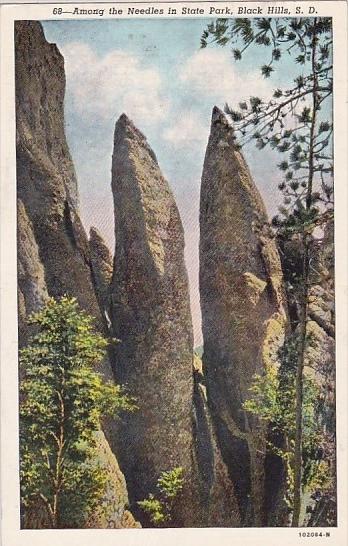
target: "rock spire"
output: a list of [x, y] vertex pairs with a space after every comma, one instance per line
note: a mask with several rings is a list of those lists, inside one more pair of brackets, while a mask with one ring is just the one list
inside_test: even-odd
[[189, 301], [188, 282], [184, 259], [184, 234], [178, 210], [172, 193], [160, 170], [156, 157], [143, 135], [124, 113], [116, 123], [112, 164], [112, 186], [115, 214], [115, 246], [114, 269], [111, 292], [114, 336], [122, 341], [116, 348], [115, 370], [118, 381], [127, 385], [130, 391], [137, 399], [139, 410], [133, 414], [125, 417], [120, 435], [120, 464], [125, 473], [132, 502], [143, 499], [151, 492], [155, 493], [156, 481], [162, 471], [167, 471], [179, 466], [184, 468], [186, 485], [175, 518], [176, 524], [186, 526], [194, 523], [195, 514], [193, 454], [192, 409], [193, 385], [192, 371], [193, 355], [193, 337]]
[[250, 396], [249, 389], [252, 383], [254, 374], [263, 372], [268, 364], [276, 361], [277, 348], [284, 338], [286, 316], [281, 267], [276, 245], [268, 230], [265, 208], [245, 161], [236, 143], [233, 129], [222, 112], [216, 106], [212, 113], [211, 131], [205, 157], [202, 179], [200, 209], [200, 291], [204, 345], [203, 367], [207, 388], [208, 399], [224, 460], [228, 465], [237, 494], [244, 521], [256, 525], [264, 525], [265, 489], [265, 462], [266, 432], [263, 425], [243, 410], [243, 404]]

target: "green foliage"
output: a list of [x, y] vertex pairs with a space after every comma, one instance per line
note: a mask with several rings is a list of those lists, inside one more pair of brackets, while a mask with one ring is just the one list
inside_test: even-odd
[[156, 497], [151, 493], [148, 498], [138, 502], [138, 504], [149, 517], [151, 522], [158, 527], [165, 524], [168, 526], [171, 519], [171, 514], [173, 506], [173, 503], [184, 487], [184, 469], [181, 467], [176, 467], [170, 471], [163, 471], [157, 481], [158, 496]]
[[270, 77], [270, 76], [273, 71], [274, 70], [272, 66], [268, 65], [263, 65], [261, 68], [261, 72], [263, 76], [267, 78]]
[[162, 472], [158, 480], [157, 485], [160, 491], [166, 498], [171, 499], [175, 498], [178, 494], [183, 489], [184, 481], [183, 475], [184, 471], [182, 467], [177, 467], [170, 471], [166, 471]]
[[[274, 364], [268, 365], [263, 375], [255, 375], [253, 383], [250, 389], [251, 397], [243, 403], [243, 408], [250, 413], [256, 415], [269, 425], [269, 430], [280, 434], [284, 439], [284, 445], [280, 447], [268, 441], [268, 448], [283, 460], [287, 473], [287, 485], [286, 500], [290, 508], [292, 508], [293, 496], [294, 452], [296, 428], [295, 422], [296, 402], [296, 360], [298, 349], [298, 338], [294, 334], [286, 343], [280, 351], [281, 366], [279, 367]], [[330, 485], [327, 461], [318, 456], [324, 439], [318, 417], [318, 408], [320, 388], [310, 370], [306, 370], [303, 379], [303, 394], [302, 408], [303, 430], [302, 442], [303, 462], [302, 491], [308, 493], [314, 493], [319, 486], [322, 491]], [[309, 343], [315, 342], [309, 339]]]
[[36, 326], [36, 332], [31, 338], [28, 346], [20, 351], [20, 365], [25, 377], [20, 388], [21, 401], [20, 408], [20, 457], [21, 501], [24, 512], [31, 509], [39, 497], [45, 506], [52, 527], [72, 527], [81, 526], [100, 499], [105, 489], [106, 473], [97, 462], [95, 450], [95, 432], [99, 429], [102, 416], [115, 415], [122, 411], [131, 411], [135, 409], [134, 400], [126, 395], [121, 387], [110, 382], [104, 382], [100, 374], [93, 369], [104, 357], [107, 340], [92, 329], [93, 318], [80, 310], [74, 298], [63, 297], [59, 300], [50, 299], [43, 309], [31, 316], [27, 322]]
[[96, 461], [96, 454], [94, 450], [90, 449], [84, 453], [83, 460], [79, 462], [66, 460], [64, 471], [64, 487], [60, 493], [59, 508], [59, 520], [58, 522], [61, 527], [80, 528], [84, 526], [87, 516], [100, 507], [100, 502], [104, 495], [108, 478], [107, 470]]
[[157, 527], [158, 527], [165, 523], [169, 518], [168, 513], [166, 513], [166, 509], [164, 503], [159, 500], [155, 498], [153, 494], [149, 494], [148, 498], [142, 501], [138, 501], [138, 505], [141, 507], [144, 512], [148, 514], [152, 523]]

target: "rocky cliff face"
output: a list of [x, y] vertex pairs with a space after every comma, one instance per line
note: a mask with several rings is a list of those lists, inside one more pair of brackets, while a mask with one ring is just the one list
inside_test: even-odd
[[[100, 313], [95, 292], [88, 241], [79, 217], [76, 177], [64, 133], [64, 113], [63, 106], [65, 86], [64, 61], [56, 46], [46, 41], [41, 25], [37, 22], [17, 21], [15, 25], [17, 148], [17, 189], [20, 200], [18, 207], [18, 263], [20, 342], [26, 337], [24, 318], [29, 313], [38, 309], [48, 295], [55, 297], [67, 294], [77, 297], [80, 306], [96, 318], [98, 327], [103, 330], [105, 323]], [[128, 501], [125, 482], [104, 435], [100, 433], [99, 443], [101, 461], [107, 460], [111, 478], [106, 504], [111, 510], [108, 521], [100, 517], [95, 526], [131, 527], [136, 524], [125, 508]], [[109, 378], [113, 377], [109, 362], [106, 358], [101, 371]], [[40, 526], [33, 513], [27, 525], [31, 527]], [[107, 500], [114, 497], [119, 499], [117, 509]], [[108, 430], [114, 432], [113, 423], [108, 423]]]
[[121, 466], [125, 473], [132, 503], [155, 491], [156, 480], [161, 472], [180, 466], [185, 469], [186, 486], [174, 520], [177, 525], [194, 525], [198, 510], [195, 495], [195, 483], [193, 463], [192, 407], [193, 385], [192, 373], [193, 339], [189, 302], [187, 274], [184, 263], [184, 241], [183, 230], [177, 207], [167, 182], [162, 175], [155, 156], [144, 137], [123, 113], [115, 127], [112, 167], [112, 187], [115, 211], [115, 247], [114, 272], [111, 291], [112, 305], [111, 313], [114, 335], [121, 340], [115, 354], [115, 371], [118, 381], [126, 384], [137, 400], [139, 411], [125, 418], [120, 435], [119, 457]]
[[63, 293], [72, 294], [77, 298], [81, 306], [97, 317], [98, 308], [91, 279], [89, 260], [88, 242], [77, 211], [78, 200], [76, 176], [64, 133], [64, 101], [65, 83], [64, 60], [55, 44], [49, 44], [45, 39], [41, 25], [35, 22], [18, 21], [16, 25], [16, 109], [17, 131], [17, 188], [19, 198], [23, 201], [29, 218], [32, 223], [41, 261], [44, 265], [46, 282], [51, 296], [59, 296]]
[[223, 456], [236, 489], [244, 523], [256, 525], [265, 525], [265, 465], [266, 431], [261, 423], [243, 410], [243, 402], [251, 396], [249, 390], [255, 373], [262, 372], [267, 364], [275, 361], [277, 349], [283, 340], [286, 320], [285, 301], [282, 286], [282, 272], [276, 245], [266, 229], [267, 217], [262, 200], [252, 180], [247, 166], [241, 153], [236, 146], [233, 130], [220, 110], [214, 107], [210, 136], [206, 153], [202, 178], [200, 210], [200, 288], [204, 345], [203, 367], [207, 388], [208, 399]]
[[[193, 342], [186, 271], [183, 260], [183, 231], [177, 208], [170, 190], [160, 171], [154, 154], [141, 134], [124, 115], [116, 126], [113, 165], [113, 186], [116, 222], [116, 257], [111, 292], [109, 288], [113, 269], [111, 255], [97, 230], [92, 229], [88, 240], [79, 217], [77, 183], [65, 136], [63, 103], [65, 86], [64, 61], [56, 46], [46, 42], [40, 23], [21, 21], [16, 23], [16, 82], [18, 221], [18, 263], [20, 342], [25, 343], [28, 332], [24, 317], [39, 308], [48, 296], [58, 297], [65, 293], [75, 296], [81, 306], [96, 318], [97, 325], [103, 332], [110, 333], [123, 340], [116, 353], [115, 371], [119, 380], [127, 383], [129, 391], [138, 398], [139, 411], [122, 424], [117, 441], [115, 422], [104, 422], [104, 432], [98, 432], [99, 460], [109, 468], [110, 478], [103, 511], [96, 513], [86, 525], [93, 527], [133, 527], [138, 525], [126, 507], [128, 500], [126, 483], [113, 452], [117, 446], [131, 491], [133, 504], [153, 490], [160, 473], [178, 466], [185, 467], [185, 490], [176, 508], [173, 525], [240, 525], [233, 491], [213, 433], [206, 401], [197, 382], [194, 387], [192, 374]], [[36, 528], [48, 526], [43, 510], [39, 506], [35, 513], [26, 514], [25, 527]], [[110, 361], [106, 359], [101, 370], [108, 379], [113, 377]], [[204, 449], [209, 451], [208, 463], [198, 468], [205, 456]]]
[[92, 514], [86, 525], [87, 528], [111, 529], [134, 528], [140, 528], [141, 526], [134, 518], [132, 513], [128, 509], [129, 502], [126, 481], [124, 476], [120, 469], [118, 462], [103, 432], [99, 430], [96, 434], [96, 441], [98, 457], [98, 462], [108, 471], [108, 479], [106, 489], [105, 496], [100, 505]]

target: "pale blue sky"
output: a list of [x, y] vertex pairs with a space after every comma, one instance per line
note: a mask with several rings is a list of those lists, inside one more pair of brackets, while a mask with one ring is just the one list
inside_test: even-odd
[[[111, 161], [114, 125], [120, 114], [124, 111], [146, 136], [175, 195], [185, 228], [186, 248], [185, 256], [190, 280], [191, 298], [196, 345], [201, 343], [198, 283], [198, 214], [200, 181], [206, 144], [208, 140], [211, 112], [215, 104], [222, 108], [226, 101], [233, 104], [252, 95], [269, 97], [273, 89], [292, 80], [300, 71], [299, 67], [294, 74], [291, 62], [282, 63], [282, 71], [277, 71], [270, 81], [260, 77], [259, 69], [264, 52], [263, 48], [252, 49], [238, 64], [234, 61], [228, 48], [212, 47], [200, 50], [200, 36], [210, 19], [113, 19], [109, 20], [69, 21], [44, 21], [43, 25], [47, 41], [56, 43], [65, 58], [67, 89], [65, 105], [67, 137], [77, 173], [80, 193], [82, 217], [87, 230], [92, 224], [99, 228], [112, 250], [113, 244], [113, 208], [110, 180]], [[264, 198], [270, 214], [275, 213], [279, 200], [277, 187], [279, 172], [276, 166], [280, 156], [269, 151], [257, 151], [253, 145], [245, 154], [256, 183]]]

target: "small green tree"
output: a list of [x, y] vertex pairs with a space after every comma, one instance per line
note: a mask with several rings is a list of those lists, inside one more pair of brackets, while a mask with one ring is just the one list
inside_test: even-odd
[[134, 401], [125, 394], [120, 386], [102, 380], [102, 376], [93, 369], [104, 357], [107, 340], [92, 330], [93, 319], [80, 309], [75, 298], [62, 297], [59, 301], [50, 298], [43, 309], [29, 317], [28, 322], [36, 326], [37, 331], [31, 338], [28, 346], [20, 351], [20, 365], [25, 376], [20, 388], [20, 467], [22, 512], [26, 513], [39, 504], [45, 508], [50, 527], [57, 528], [82, 526], [104, 493], [107, 476], [105, 470], [98, 464], [95, 451], [95, 432], [99, 429], [102, 416], [115, 415], [122, 410], [131, 411], [135, 408]]
[[182, 490], [184, 485], [184, 469], [181, 467], [176, 467], [170, 471], [163, 471], [157, 481], [157, 488], [159, 492], [156, 498], [151, 492], [148, 497], [148, 498], [138, 502], [138, 504], [142, 509], [149, 516], [150, 520], [156, 527], [160, 527], [169, 523], [171, 519], [171, 514], [174, 501]]

